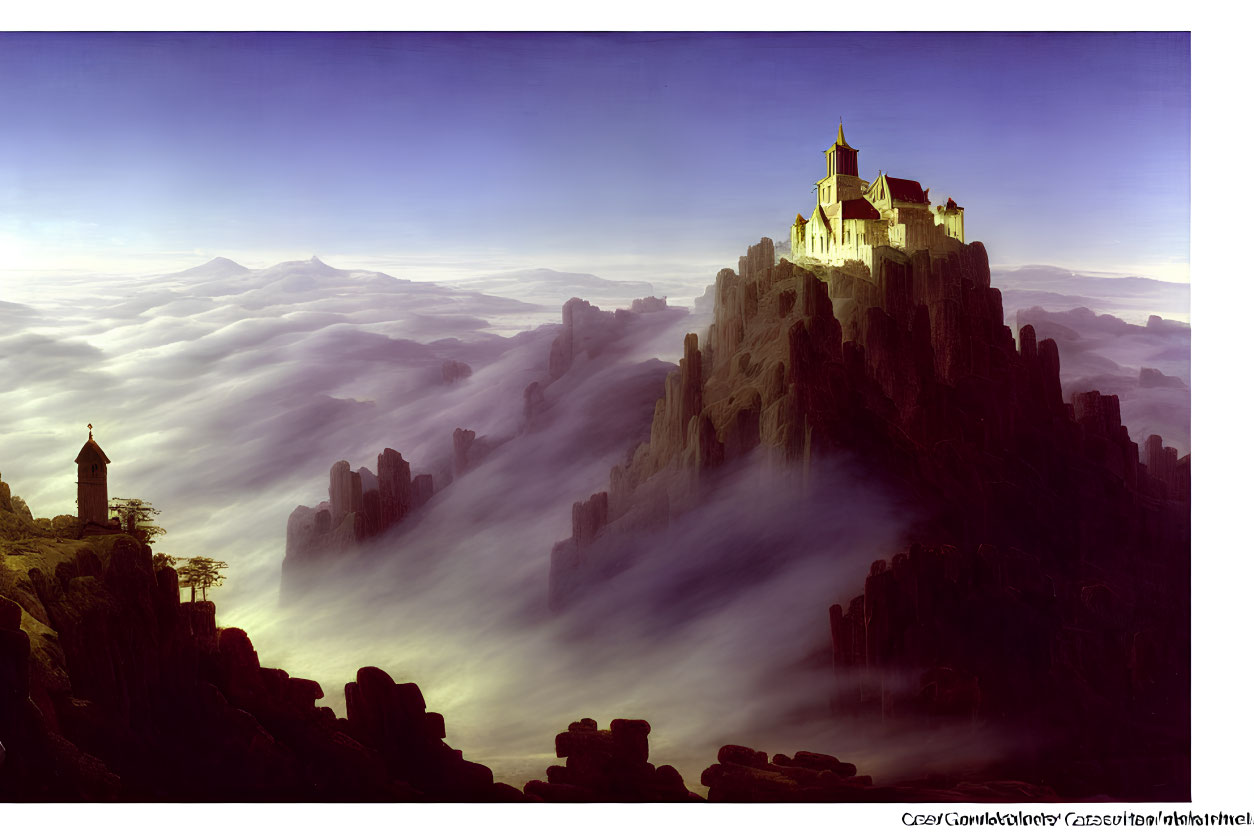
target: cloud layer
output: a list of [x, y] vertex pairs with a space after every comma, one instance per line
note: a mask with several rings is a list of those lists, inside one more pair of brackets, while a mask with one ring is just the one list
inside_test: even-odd
[[[906, 752], [897, 748], [899, 728], [830, 723], [826, 607], [856, 591], [868, 564], [897, 550], [910, 515], [868, 475], [839, 460], [814, 477], [824, 488], [806, 496], [785, 476], [754, 460], [728, 476], [710, 503], [662, 536], [642, 539], [628, 569], [557, 617], [546, 606], [549, 548], [569, 532], [571, 503], [603, 488], [609, 468], [646, 436], [656, 397], [688, 331], [703, 332], [708, 315], [673, 309], [634, 317], [620, 338], [593, 357], [585, 356], [545, 391], [545, 414], [530, 433], [522, 433], [523, 390], [545, 378], [561, 300], [575, 294], [612, 307], [652, 287], [554, 271], [510, 271], [444, 286], [331, 267], [316, 259], [252, 271], [221, 258], [181, 274], [143, 279], [72, 277], [9, 288], [0, 304], [0, 445], [4, 477], [40, 517], [74, 512], [74, 459], [89, 421], [111, 459], [110, 492], [153, 500], [169, 533], [158, 548], [180, 555], [204, 554], [230, 562], [229, 583], [216, 594], [222, 620], [251, 633], [264, 663], [318, 679], [336, 709], [357, 667], [373, 663], [422, 686], [433, 709], [447, 714], [450, 741], [512, 782], [540, 776], [553, 759], [551, 736], [578, 717], [643, 716], [653, 724], [654, 763], [673, 762], [693, 784], [720, 744], [733, 741], [777, 751], [819, 747], [853, 761], [879, 778], [924, 766], [930, 757], [988, 756], [996, 742], [938, 732]], [[454, 427], [473, 428], [492, 451], [482, 463], [364, 553], [342, 564], [335, 582], [285, 608], [277, 607], [286, 518], [293, 507], [325, 500], [328, 470], [340, 458], [371, 469], [385, 445], [401, 451], [416, 473], [446, 469]], [[1086, 312], [1026, 312], [1040, 334], [1058, 339], [1067, 386], [1119, 384], [1130, 431], [1151, 427], [1187, 450], [1187, 388], [1188, 328], [1167, 323], [1138, 326]], [[450, 359], [471, 366], [470, 378], [447, 384], [440, 369]]]

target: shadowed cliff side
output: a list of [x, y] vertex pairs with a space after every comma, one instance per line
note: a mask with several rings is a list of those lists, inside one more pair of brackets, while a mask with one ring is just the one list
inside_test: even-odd
[[[704, 341], [689, 333], [679, 370], [670, 376], [655, 410], [650, 438], [612, 470], [607, 490], [573, 506], [571, 537], [555, 545], [551, 559], [550, 604], [558, 608], [631, 563], [634, 537], [679, 523], [690, 509], [715, 501], [729, 464], [754, 454], [806, 485], [813, 464], [838, 453], [853, 453], [921, 512], [909, 554], [873, 563], [864, 594], [831, 614], [840, 697], [834, 711], [963, 716], [1005, 724], [1035, 739], [1057, 738], [1018, 756], [1013, 769], [1042, 768], [1058, 781], [1071, 768], [1070, 793], [1146, 798], [1185, 798], [1188, 784], [1189, 462], [1152, 448], [1143, 463], [1120, 418], [1118, 398], [1089, 391], [1062, 401], [1057, 346], [1024, 326], [1016, 340], [1004, 322], [999, 291], [990, 286], [987, 254], [978, 242], [941, 257], [877, 247], [869, 276], [815, 264], [813, 271], [774, 258], [772, 243], [765, 239], [741, 259], [740, 272], [720, 271], [714, 290], [714, 321]], [[840, 503], [840, 492], [815, 499]]]
[[[5, 751], [0, 771], [0, 800], [156, 800], [167, 801], [404, 800], [484, 801], [518, 799], [522, 793], [493, 781], [490, 768], [466, 761], [446, 743], [443, 716], [428, 711], [417, 684], [396, 684], [381, 670], [364, 667], [346, 687], [347, 718], [314, 703], [324, 695], [318, 683], [263, 666], [243, 630], [217, 627], [213, 602], [179, 603], [178, 577], [172, 567], [155, 571], [151, 551], [125, 534], [70, 541], [38, 530], [19, 541], [6, 539], [0, 573], [0, 743]], [[0, 522], [17, 529], [11, 503], [0, 502]]]

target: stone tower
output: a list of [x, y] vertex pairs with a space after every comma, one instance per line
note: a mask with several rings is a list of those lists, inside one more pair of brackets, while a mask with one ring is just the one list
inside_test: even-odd
[[825, 152], [826, 167], [825, 176], [816, 183], [817, 201], [819, 205], [832, 205], [840, 201], [861, 198], [867, 184], [858, 176], [858, 150], [849, 145], [845, 137], [842, 122], [838, 127], [838, 135], [835, 142]]
[[843, 134], [843, 121], [838, 127], [838, 136], [835, 143], [826, 152], [828, 163], [828, 175], [847, 175], [858, 176], [857, 149], [851, 147], [847, 142]]
[[80, 522], [106, 525], [109, 519], [108, 504], [107, 472], [108, 458], [92, 436], [92, 428], [89, 423], [89, 437], [74, 462], [78, 465], [78, 516]]

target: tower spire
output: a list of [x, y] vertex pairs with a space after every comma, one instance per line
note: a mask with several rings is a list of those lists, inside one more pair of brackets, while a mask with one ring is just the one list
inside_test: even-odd
[[849, 147], [843, 132], [843, 119], [839, 122], [838, 129], [838, 135], [836, 143], [839, 146]]

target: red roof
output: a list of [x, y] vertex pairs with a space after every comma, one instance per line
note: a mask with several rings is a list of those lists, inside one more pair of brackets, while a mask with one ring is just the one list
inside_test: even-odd
[[913, 203], [929, 203], [928, 198], [920, 183], [916, 181], [885, 176], [885, 180], [892, 198], [895, 200]]
[[881, 216], [879, 212], [866, 198], [849, 199], [841, 201], [841, 215], [844, 220], [863, 219], [879, 220]]

